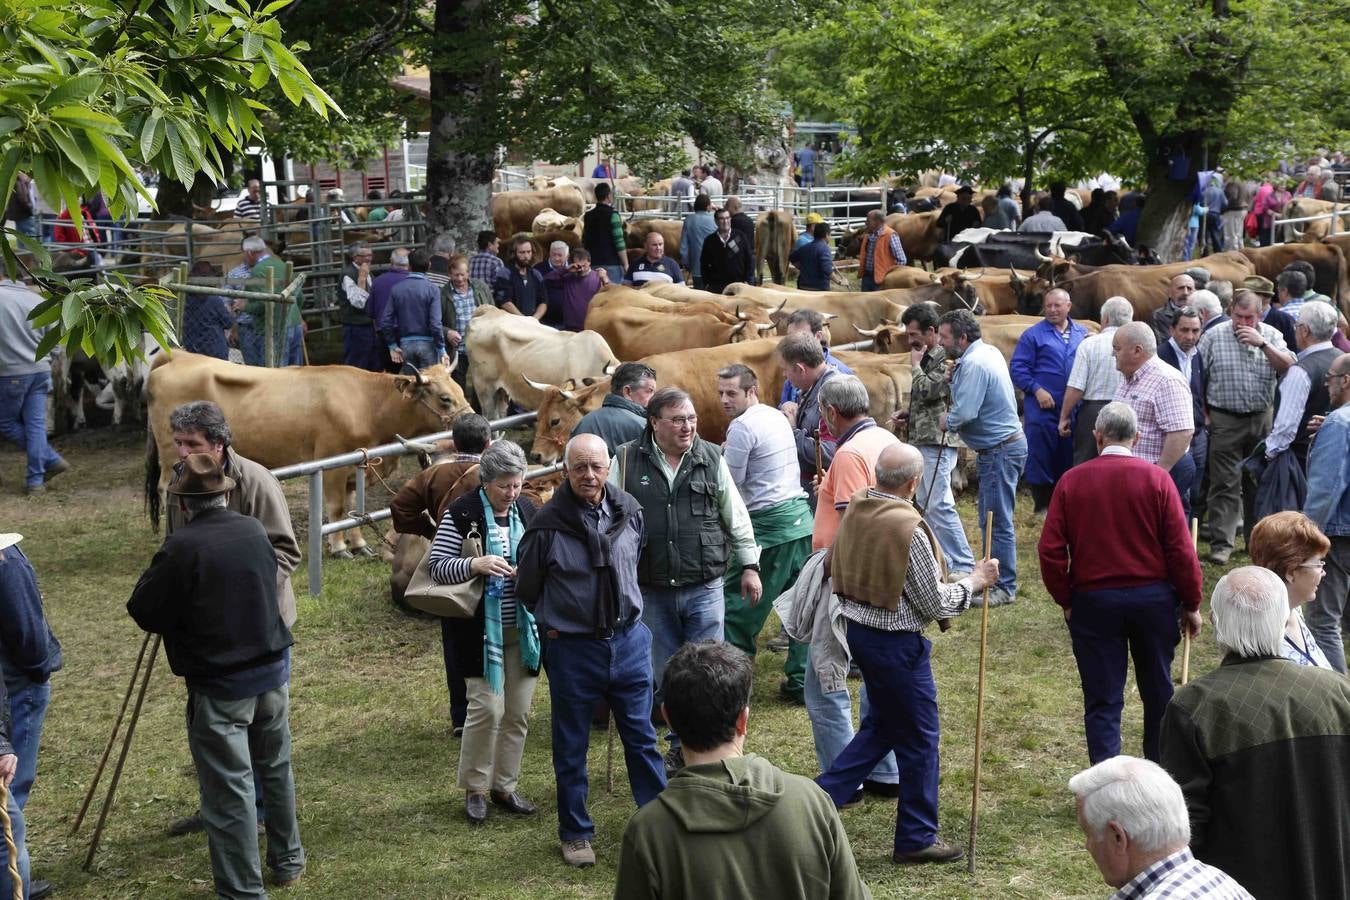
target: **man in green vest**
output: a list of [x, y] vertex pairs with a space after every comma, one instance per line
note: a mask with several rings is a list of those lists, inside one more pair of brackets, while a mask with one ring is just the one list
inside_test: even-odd
[[[666, 662], [684, 642], [724, 639], [723, 579], [733, 552], [743, 569], [740, 582], [741, 596], [752, 605], [760, 600], [759, 554], [750, 517], [719, 449], [696, 435], [697, 415], [687, 392], [670, 386], [656, 392], [647, 405], [647, 427], [638, 439], [621, 445], [610, 468], [609, 483], [632, 494], [642, 506], [647, 533], [637, 571], [644, 602], [642, 619], [652, 633], [652, 663], [658, 710], [663, 698], [662, 683]], [[678, 737], [673, 735], [665, 767], [672, 774], [684, 765]]]
[[[303, 295], [298, 294], [292, 302], [288, 302], [283, 309], [274, 309], [272, 334], [265, 337], [273, 342], [275, 366], [303, 365], [303, 331], [300, 310]], [[272, 271], [273, 290], [279, 294], [286, 286], [286, 263], [274, 256], [262, 238], [255, 235], [245, 239], [242, 243], [245, 264], [250, 267], [249, 290], [266, 291], [267, 272]], [[256, 330], [263, 332], [267, 306], [271, 301], [251, 300], [244, 306], [244, 312], [253, 318]]]

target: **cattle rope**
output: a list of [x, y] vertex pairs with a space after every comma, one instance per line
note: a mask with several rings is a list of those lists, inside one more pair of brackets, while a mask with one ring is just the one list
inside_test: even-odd
[[0, 820], [3, 824], [4, 840], [8, 853], [8, 869], [13, 887], [13, 900], [23, 900], [24, 894], [24, 886], [18, 868], [17, 863], [19, 852], [13, 837], [13, 825], [8, 810], [8, 788], [0, 781]]

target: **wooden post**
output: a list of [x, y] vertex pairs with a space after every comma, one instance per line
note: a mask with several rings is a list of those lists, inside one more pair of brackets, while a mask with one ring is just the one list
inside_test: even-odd
[[[276, 303], [264, 301], [265, 366], [272, 369], [278, 365], [277, 357], [276, 322]], [[266, 293], [275, 295], [275, 274], [272, 268], [268, 267], [265, 272]]]
[[[976, 856], [982, 753], [982, 737], [989, 611], [989, 587], [985, 586], [981, 614], [981, 624], [977, 695], [977, 707], [974, 752], [974, 771], [969, 835], [967, 868], [969, 873], [974, 874], [976, 870]], [[994, 515], [992, 509], [986, 516], [984, 535], [985, 539], [984, 559], [990, 559]]]
[[[1186, 685], [1189, 680], [1189, 669], [1191, 646], [1191, 636], [1183, 627], [1183, 652], [1181, 684]], [[1191, 533], [1193, 548], [1198, 554], [1198, 518], [1191, 518]]]

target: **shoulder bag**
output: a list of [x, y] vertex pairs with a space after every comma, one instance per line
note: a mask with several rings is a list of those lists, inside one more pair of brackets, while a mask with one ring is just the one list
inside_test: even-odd
[[[430, 572], [430, 560], [434, 542], [417, 566], [405, 592], [405, 601], [411, 607], [433, 615], [452, 618], [473, 618], [481, 601], [485, 584], [483, 575], [476, 575], [465, 582], [454, 584], [440, 584], [433, 579]], [[471, 558], [483, 555], [482, 540], [475, 522], [461, 546], [461, 557]]]

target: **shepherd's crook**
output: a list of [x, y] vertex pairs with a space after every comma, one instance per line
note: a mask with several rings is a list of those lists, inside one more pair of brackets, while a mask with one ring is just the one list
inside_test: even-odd
[[114, 745], [138, 678], [146, 651], [151, 639], [150, 633], [146, 633], [130, 678], [126, 692], [103, 754], [71, 829], [70, 834], [75, 835], [80, 828], [98, 786]]
[[[1181, 684], [1186, 685], [1189, 680], [1189, 668], [1191, 645], [1191, 635], [1183, 626], [1183, 652]], [[1198, 518], [1191, 518], [1191, 533], [1193, 548], [1198, 554]]]
[[20, 855], [13, 836], [13, 825], [8, 810], [8, 789], [0, 780], [0, 820], [3, 824], [4, 841], [8, 854], [8, 870], [13, 888], [13, 900], [24, 900], [24, 885], [19, 873], [17, 862]]
[[[976, 854], [981, 772], [982, 732], [989, 612], [989, 585], [984, 588], [982, 608], [977, 696], [977, 708], [974, 753], [974, 770], [967, 867], [969, 873], [974, 874], [976, 870]], [[993, 510], [986, 514], [984, 535], [985, 539], [984, 560], [990, 559], [993, 523]]]

